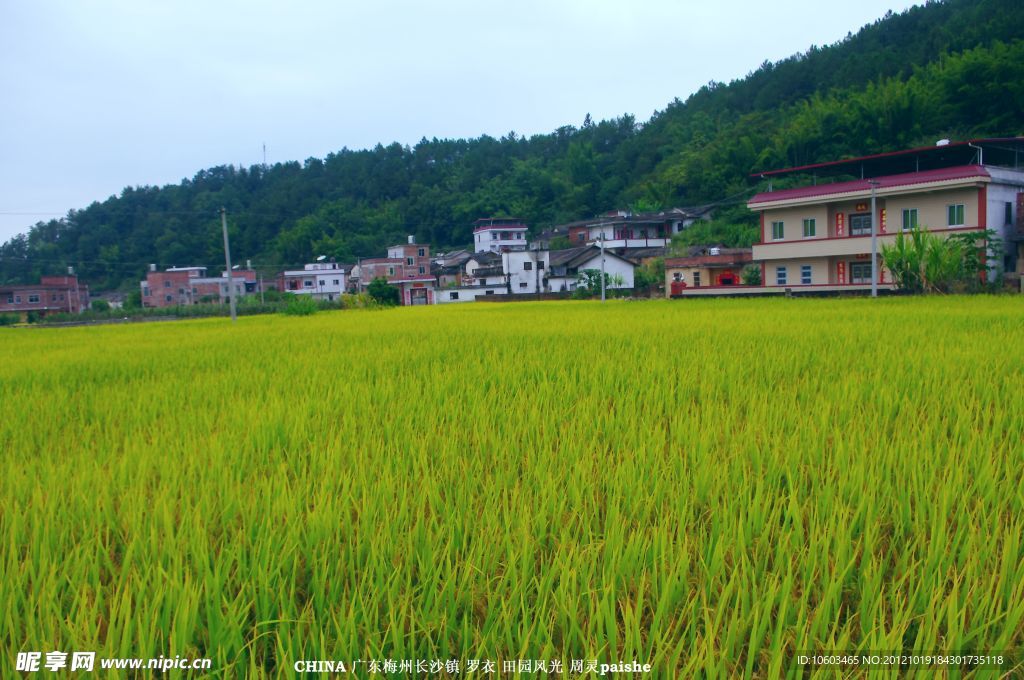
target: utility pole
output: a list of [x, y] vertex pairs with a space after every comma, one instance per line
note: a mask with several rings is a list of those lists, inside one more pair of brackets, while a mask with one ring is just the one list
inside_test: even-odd
[[877, 232], [876, 223], [877, 219], [876, 198], [876, 189], [879, 184], [877, 180], [868, 180], [871, 187], [871, 293], [872, 299], [877, 297], [878, 266], [877, 261]]
[[605, 268], [605, 239], [602, 226], [602, 231], [600, 235], [601, 261], [601, 300], [603, 304], [606, 300], [606, 284], [605, 277], [606, 279]]
[[535, 272], [535, 285], [536, 299], [541, 300], [540, 279], [540, 268], [539, 266], [541, 262], [540, 248], [539, 244], [535, 242], [533, 245], [535, 258], [534, 266]]
[[226, 218], [226, 208], [222, 206], [220, 210], [224, 244], [229, 304], [230, 308], [230, 314], [232, 322], [236, 322], [237, 318], [236, 307], [236, 298], [234, 289], [232, 269]]

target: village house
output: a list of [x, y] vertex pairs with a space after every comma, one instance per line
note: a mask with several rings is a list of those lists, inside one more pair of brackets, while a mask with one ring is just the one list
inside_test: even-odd
[[639, 248], [663, 248], [669, 244], [673, 235], [683, 230], [697, 220], [705, 217], [711, 212], [709, 208], [675, 208], [665, 211], [636, 213], [626, 210], [611, 211], [591, 219], [582, 220], [555, 227], [550, 233], [559, 235], [565, 233], [573, 246], [593, 245], [603, 238], [606, 249], [614, 249], [621, 255], [630, 256], [628, 252], [618, 251]]
[[[227, 272], [223, 272], [220, 277], [206, 277], [207, 268], [199, 266], [181, 267], [171, 267], [162, 272], [156, 270], [156, 265], [151, 265], [146, 280], [140, 282], [142, 305], [147, 308], [162, 308], [172, 306], [228, 302], [229, 297]], [[250, 269], [232, 271], [232, 280], [235, 295], [240, 298], [258, 291], [257, 275], [255, 271]]]
[[481, 252], [488, 251], [497, 253], [511, 251], [522, 250], [526, 248], [528, 227], [519, 218], [511, 217], [491, 217], [475, 220], [473, 235], [475, 252]]
[[431, 273], [436, 279], [438, 288], [458, 287], [462, 285], [465, 265], [474, 254], [464, 249], [445, 253], [439, 253], [434, 256], [431, 266]]
[[281, 291], [298, 295], [308, 295], [317, 300], [333, 301], [339, 298], [348, 288], [345, 268], [332, 260], [328, 262], [321, 261], [305, 264], [302, 270], [283, 271], [278, 278], [278, 286]]
[[677, 297], [686, 293], [690, 290], [711, 287], [720, 287], [731, 289], [742, 284], [743, 270], [752, 263], [752, 248], [726, 248], [718, 246], [692, 248], [689, 256], [665, 258], [665, 290], [668, 297]]
[[[1015, 272], [1020, 256], [1017, 234], [1024, 187], [1024, 138], [978, 139], [953, 144], [944, 139], [934, 146], [759, 173], [767, 181], [799, 175], [809, 178], [811, 182], [797, 187], [761, 192], [750, 199], [747, 206], [760, 214], [761, 241], [753, 246], [753, 259], [761, 264], [763, 285], [766, 290], [849, 291], [871, 289], [871, 233], [874, 225], [880, 253], [882, 245], [894, 243], [897, 234], [918, 227], [943, 238], [956, 234], [992, 230], [1000, 248], [988, 250], [990, 257], [1003, 252], [998, 261], [989, 261], [998, 272]], [[877, 287], [882, 290], [895, 288], [891, 277], [878, 258]], [[821, 183], [820, 178], [833, 178], [833, 182]]]
[[43, 276], [38, 284], [22, 285], [0, 285], [0, 313], [14, 313], [25, 319], [30, 312], [42, 316], [57, 313], [79, 313], [89, 308], [89, 291], [88, 286], [79, 282], [77, 276], [69, 274], [58, 276]]
[[[601, 248], [597, 246], [584, 246], [562, 250], [551, 251], [547, 253], [547, 273], [543, 280], [544, 290], [551, 292], [567, 292], [577, 289], [579, 274], [588, 269], [600, 271], [602, 267], [602, 259]], [[604, 270], [611, 281], [609, 288], [633, 289], [635, 262], [606, 249], [604, 256]]]

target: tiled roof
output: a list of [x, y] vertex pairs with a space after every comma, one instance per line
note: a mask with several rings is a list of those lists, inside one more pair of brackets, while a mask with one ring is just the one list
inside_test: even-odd
[[971, 178], [989, 178], [990, 174], [983, 166], [967, 165], [910, 173], [877, 177], [870, 180], [866, 179], [758, 193], [749, 200], [748, 205], [786, 201], [849, 193], [860, 193], [871, 190], [871, 181], [877, 182], [877, 188], [881, 189]]

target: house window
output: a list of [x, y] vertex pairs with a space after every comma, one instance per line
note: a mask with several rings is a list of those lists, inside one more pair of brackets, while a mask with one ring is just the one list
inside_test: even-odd
[[494, 291], [492, 290], [488, 290], [484, 293], [487, 295], [493, 295], [494, 293]]
[[13, 304], [14, 302], [14, 296], [12, 295], [8, 295], [7, 299], [7, 303], [9, 304]]
[[414, 258], [410, 257], [406, 257], [406, 266], [410, 266], [414, 265]]
[[425, 250], [424, 248], [420, 248], [419, 250], [418, 248], [418, 256], [421, 257], [425, 257]]
[[787, 267], [783, 266], [777, 266], [776, 269], [776, 281], [777, 285], [787, 285]]
[[51, 298], [51, 302], [57, 302], [57, 296], [56, 294], [52, 294]]
[[694, 287], [701, 287], [701, 276], [700, 271], [693, 271], [693, 283]]
[[458, 300], [459, 298], [459, 293], [457, 292], [450, 292], [449, 295], [449, 299], [452, 300]]
[[143, 296], [146, 297], [150, 297], [151, 293], [149, 288], [147, 288], [149, 287], [143, 288]]
[[851, 284], [865, 284], [871, 282], [871, 262], [852, 262], [849, 266]]
[[586, 242], [585, 241], [586, 236], [584, 232], [579, 232], [578, 235], [578, 241], [582, 243], [582, 242]]
[[812, 265], [801, 265], [801, 284], [808, 285], [812, 283]]
[[543, 270], [545, 269], [545, 265], [544, 261], [540, 260], [538, 262], [538, 270]]
[[339, 279], [334, 279], [333, 281], [333, 285], [336, 286], [340, 285], [340, 283]]
[[388, 274], [389, 276], [393, 276], [395, 272], [394, 267], [388, 267]]
[[948, 226], [961, 226], [965, 224], [964, 213], [964, 204], [955, 204], [947, 206]]
[[526, 260], [523, 264], [523, 268], [526, 272], [532, 270], [532, 262]]
[[918, 209], [914, 208], [915, 209], [902, 209], [902, 230], [909, 231], [918, 228]]
[[774, 221], [771, 223], [772, 233], [772, 240], [780, 240], [784, 238], [784, 221]]
[[425, 267], [421, 266], [418, 269], [418, 273], [421, 275], [425, 274]]
[[179, 288], [179, 295], [184, 295], [185, 293], [185, 289], [183, 288]]
[[30, 294], [28, 297], [28, 301], [30, 304], [39, 303], [40, 301], [40, 296], [37, 294]]
[[303, 280], [303, 286], [306, 288], [313, 288], [313, 281], [309, 279], [305, 279], [307, 280]]
[[171, 283], [169, 280], [165, 280], [164, 282], [164, 286], [165, 288], [169, 288], [171, 287]]
[[22, 302], [22, 298], [20, 295], [16, 295], [15, 298], [15, 303], [17, 304], [21, 304]]
[[519, 287], [522, 288], [527, 288], [528, 284], [525, 282], [520, 282]]
[[813, 218], [803, 219], [803, 237], [805, 238], [814, 237], [816, 234], [816, 220]]
[[166, 295], [165, 297], [165, 301], [167, 302], [171, 302], [173, 301], [173, 297], [170, 295]]
[[872, 219], [870, 213], [862, 213], [860, 214], [851, 214], [849, 217], [849, 232], [850, 236], [870, 235], [872, 227]]

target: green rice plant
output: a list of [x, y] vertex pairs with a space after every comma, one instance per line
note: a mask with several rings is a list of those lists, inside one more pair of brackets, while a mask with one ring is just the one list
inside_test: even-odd
[[296, 660], [462, 659], [500, 660], [553, 659], [651, 663], [651, 677], [778, 678], [905, 677], [907, 671], [819, 668], [798, 664], [799, 652], [1003, 653], [1000, 669], [920, 669], [915, 677], [1017, 677], [1024, 657], [1024, 421], [1020, 389], [1024, 368], [1024, 298], [951, 296], [940, 298], [520, 303], [327, 312], [305, 317], [275, 315], [117, 326], [9, 330], [0, 334], [0, 603], [0, 677], [12, 677], [17, 651], [96, 651], [100, 657], [210, 657], [212, 678], [293, 676]]

